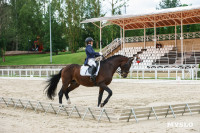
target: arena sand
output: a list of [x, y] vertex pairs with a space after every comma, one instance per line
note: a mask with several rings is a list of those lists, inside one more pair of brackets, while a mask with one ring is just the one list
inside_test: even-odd
[[[151, 133], [200, 133], [200, 113], [192, 116], [177, 116], [177, 118], [165, 118], [157, 120], [140, 121], [139, 123], [131, 122], [117, 122], [111, 123], [103, 121], [99, 123], [93, 120], [87, 120], [83, 121], [77, 118], [67, 118], [61, 115], [56, 117], [56, 115], [49, 113], [45, 116], [44, 113], [36, 113], [31, 110], [23, 111], [22, 109], [18, 108], [14, 110], [13, 108], [0, 105], [0, 133], [27, 133], [25, 132], [41, 133], [80, 133], [144, 133], [142, 132]], [[149, 106], [153, 106], [171, 104], [191, 102], [200, 102], [200, 81], [193, 81], [147, 80], [133, 80], [127, 79], [119, 80], [115, 79], [109, 86], [113, 90], [113, 95], [106, 107], [109, 108], [121, 109], [130, 107]], [[51, 102], [46, 96], [44, 92], [44, 89], [46, 85], [45, 80], [47, 79], [39, 78], [0, 78], [0, 97], [8, 97]], [[97, 87], [88, 88], [81, 86], [69, 94], [72, 104], [95, 107], [97, 105], [98, 91]], [[169, 126], [168, 123], [178, 123], [193, 124], [193, 127], [181, 127]], [[59, 82], [57, 92], [61, 87], [61, 82]], [[58, 96], [56, 96], [54, 102], [58, 103]], [[104, 93], [104, 99], [108, 94]], [[66, 104], [65, 98], [63, 98], [63, 99]]]

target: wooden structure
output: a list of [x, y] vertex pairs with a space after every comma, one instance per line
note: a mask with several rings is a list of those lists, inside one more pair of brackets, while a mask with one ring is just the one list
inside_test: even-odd
[[[183, 33], [183, 25], [196, 24], [200, 23], [200, 6], [189, 6], [185, 7], [171, 8], [161, 10], [157, 10], [153, 12], [149, 12], [141, 14], [120, 15], [117, 16], [105, 17], [96, 18], [88, 19], [82, 22], [83, 23], [92, 23], [96, 25], [95, 23], [96, 22], [100, 22], [100, 26], [97, 25], [100, 29], [100, 39], [101, 41], [101, 36], [102, 22], [107, 22], [106, 25], [111, 24], [115, 24], [119, 26], [123, 29], [123, 38], [121, 32], [121, 39], [122, 43], [121, 48], [125, 48], [125, 31], [128, 30], [140, 29], [144, 29], [144, 38], [147, 38], [146, 37], [146, 28], [154, 28], [154, 35], [153, 39], [154, 43], [154, 47], [156, 47], [157, 38], [156, 35], [156, 28], [158, 27], [162, 27], [175, 26], [175, 47], [177, 44], [177, 30], [176, 26], [179, 25], [181, 26], [181, 36], [180, 34], [181, 46], [180, 50], [181, 52], [181, 62], [183, 65], [183, 42], [184, 38]], [[143, 45], [146, 47], [146, 39], [144, 39]]]

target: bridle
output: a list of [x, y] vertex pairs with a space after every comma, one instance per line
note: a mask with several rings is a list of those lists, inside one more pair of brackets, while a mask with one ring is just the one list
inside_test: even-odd
[[[122, 73], [128, 74], [129, 72], [129, 70], [124, 69], [126, 70], [122, 70], [119, 66], [116, 71], [120, 76], [124, 74]], [[130, 60], [131, 62], [133, 58], [129, 58], [129, 59], [126, 64], [123, 65], [122, 68], [128, 66], [130, 62]]]

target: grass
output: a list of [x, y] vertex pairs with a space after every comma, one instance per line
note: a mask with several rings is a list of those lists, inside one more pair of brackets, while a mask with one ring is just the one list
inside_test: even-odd
[[[30, 55], [24, 55], [6, 56], [5, 58], [5, 62], [2, 62], [2, 60], [0, 60], [0, 65], [45, 65], [50, 64], [50, 54], [34, 54]], [[83, 64], [86, 57], [86, 56], [85, 52], [80, 52], [71, 54], [71, 53], [62, 52], [57, 55], [53, 55], [52, 58], [52, 64]]]

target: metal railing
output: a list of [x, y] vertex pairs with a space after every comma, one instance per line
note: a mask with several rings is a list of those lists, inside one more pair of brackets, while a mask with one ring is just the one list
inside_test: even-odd
[[[171, 40], [175, 40], [175, 35], [174, 33], [172, 34], [161, 34], [156, 36], [156, 40], [158, 41]], [[126, 37], [125, 39], [126, 43], [141, 42], [145, 41], [144, 40], [144, 36], [136, 36], [132, 37]], [[200, 32], [190, 32], [186, 33], [183, 33], [184, 39], [187, 39], [200, 38]], [[154, 37], [154, 35], [147, 35], [145, 38], [147, 42], [149, 41], [153, 41]], [[181, 33], [177, 33], [177, 37], [176, 35], [177, 40], [179, 40], [181, 36]]]

